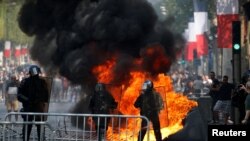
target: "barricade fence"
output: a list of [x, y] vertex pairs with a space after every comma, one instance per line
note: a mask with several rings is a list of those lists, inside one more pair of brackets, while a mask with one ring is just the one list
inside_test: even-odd
[[[141, 121], [145, 120], [147, 124], [143, 129], [149, 131], [150, 127], [149, 121], [146, 117], [142, 116], [126, 115], [105, 115], [81, 114], [59, 113], [36, 113], [13, 112], [6, 114], [4, 121], [0, 121], [0, 141], [23, 141], [23, 137], [25, 140], [29, 139], [29, 141], [38, 141], [39, 139], [43, 141], [103, 141], [101, 140], [110, 141], [137, 141], [138, 134], [140, 129]], [[145, 134], [144, 141], [149, 141], [149, 134]], [[17, 116], [19, 119], [14, 121], [10, 119]], [[30, 135], [28, 134], [31, 129]]]

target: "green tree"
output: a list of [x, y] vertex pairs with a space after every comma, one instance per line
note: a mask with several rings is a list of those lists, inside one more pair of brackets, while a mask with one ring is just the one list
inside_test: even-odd
[[0, 39], [3, 39], [4, 33], [4, 28], [5, 22], [4, 24], [5, 20], [5, 7], [2, 0], [0, 2]]
[[31, 43], [33, 40], [33, 38], [31, 38], [24, 34], [20, 29], [18, 25], [17, 19], [18, 13], [24, 1], [25, 0], [0, 0], [0, 40], [9, 40], [18, 44], [22, 44]]
[[[193, 7], [193, 0], [163, 0], [160, 4], [161, 6], [165, 6], [166, 8], [166, 14], [167, 14], [165, 18], [169, 17], [173, 17], [174, 21], [172, 25], [172, 30], [176, 32], [181, 33], [184, 31], [188, 24], [187, 24], [193, 17], [194, 8]], [[213, 19], [215, 15], [216, 9], [216, 5], [215, 0], [207, 0], [208, 12], [208, 17], [209, 19]], [[162, 19], [161, 17], [160, 19]]]

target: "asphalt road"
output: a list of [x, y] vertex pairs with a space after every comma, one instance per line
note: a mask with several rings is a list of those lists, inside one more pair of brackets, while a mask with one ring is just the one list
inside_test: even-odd
[[[0, 125], [0, 140], [2, 140], [3, 135], [4, 131], [6, 135], [7, 133], [7, 138], [4, 139], [6, 140], [17, 141], [21, 141], [21, 135], [22, 125], [15, 125], [14, 128], [10, 126], [11, 127], [3, 128], [3, 125]], [[59, 103], [60, 102], [54, 103], [56, 102], [49, 104], [49, 113], [69, 113], [72, 108], [73, 108], [76, 103], [67, 102], [63, 102]], [[3, 122], [6, 114], [7, 113], [5, 104], [1, 100], [0, 105], [0, 122]], [[53, 123], [57, 124], [57, 121], [53, 122]], [[12, 122], [14, 119], [14, 117], [12, 117]], [[31, 130], [34, 132], [36, 132], [36, 130]], [[19, 108], [20, 109], [21, 107], [21, 102]], [[19, 119], [20, 122], [23, 119]], [[48, 130], [47, 127], [46, 130]], [[37, 134], [35, 133], [34, 133], [35, 135]]]
[[[70, 109], [71, 110], [75, 103], [67, 102], [60, 102], [62, 103], [56, 102], [52, 102], [54, 103], [50, 103], [49, 106], [49, 113], [69, 113]], [[4, 117], [7, 112], [6, 108], [5, 103], [1, 101], [0, 104], [0, 120], [3, 120]], [[21, 107], [21, 103], [19, 103], [19, 110]]]

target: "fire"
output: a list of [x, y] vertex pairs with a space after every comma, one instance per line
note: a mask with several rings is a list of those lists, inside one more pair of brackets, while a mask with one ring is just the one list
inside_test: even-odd
[[[130, 76], [131, 76], [126, 85], [112, 87], [112, 83], [109, 88], [109, 89], [112, 94], [118, 103], [118, 110], [120, 114], [127, 115], [139, 115], [139, 110], [134, 107], [134, 103], [136, 99], [139, 95], [142, 83], [147, 79], [153, 80], [155, 89], [160, 93], [164, 101], [164, 108], [159, 115], [161, 126], [162, 137], [164, 138], [174, 133], [183, 128], [182, 121], [186, 116], [190, 109], [198, 105], [197, 103], [188, 99], [187, 97], [180, 94], [174, 92], [171, 79], [170, 77], [160, 73], [157, 77], [151, 78], [147, 73], [143, 72], [136, 71], [134, 72], [130, 72]], [[93, 72], [97, 75], [98, 80], [105, 83], [110, 84], [112, 78], [112, 71], [111, 71], [115, 64], [115, 60], [108, 61], [103, 65], [97, 66], [99, 67], [94, 68]], [[131, 131], [135, 131], [139, 132], [140, 128], [140, 121], [138, 121], [135, 128], [135, 124], [128, 122], [128, 126], [126, 128]], [[155, 140], [154, 136], [154, 132], [150, 130], [150, 140]], [[115, 135], [109, 127], [108, 134], [112, 134], [113, 139]], [[137, 135], [132, 135], [130, 140], [133, 140], [137, 138]]]
[[98, 66], [93, 70], [93, 73], [96, 74], [94, 75], [99, 77], [97, 78], [99, 82], [106, 83], [110, 82], [111, 81], [113, 77], [112, 76], [112, 68], [115, 64], [115, 61], [113, 60], [108, 60], [105, 64]]

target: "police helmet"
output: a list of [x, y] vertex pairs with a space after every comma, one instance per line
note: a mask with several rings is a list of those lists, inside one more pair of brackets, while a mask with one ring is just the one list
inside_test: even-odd
[[95, 90], [96, 92], [105, 90], [105, 84], [101, 83], [97, 83], [95, 87]]
[[153, 82], [149, 80], [147, 80], [143, 83], [142, 88], [142, 90], [152, 90], [153, 88]]
[[30, 66], [29, 70], [29, 74], [33, 76], [36, 75], [40, 74], [41, 73], [41, 69], [36, 65], [31, 65], [33, 66]]

